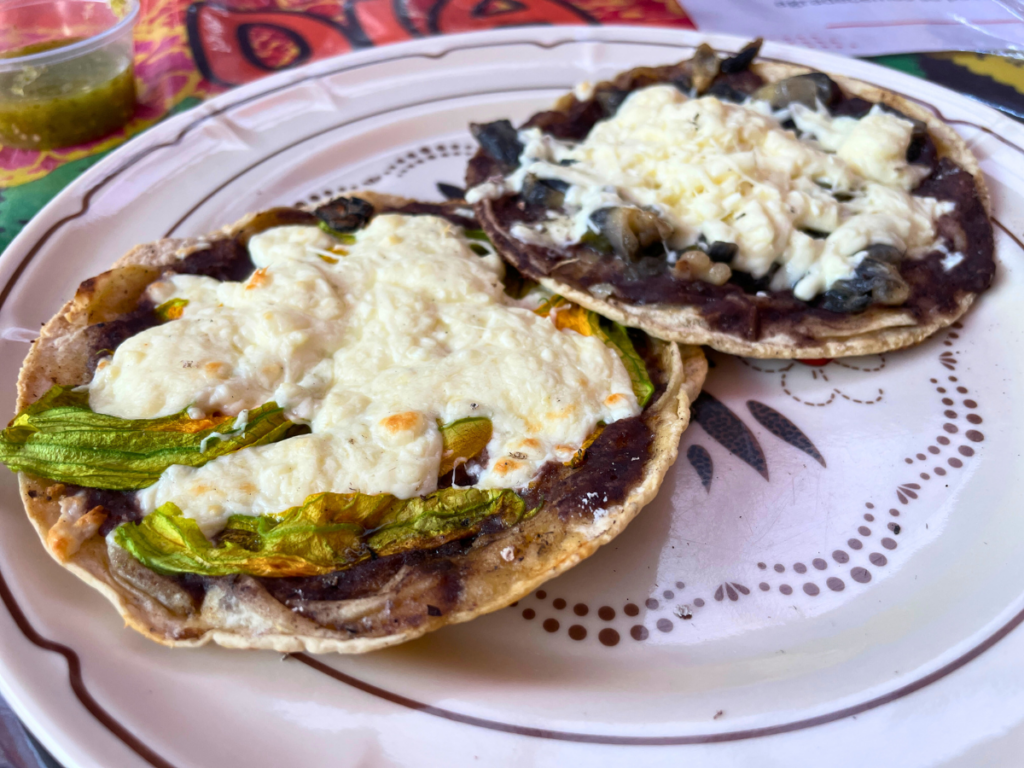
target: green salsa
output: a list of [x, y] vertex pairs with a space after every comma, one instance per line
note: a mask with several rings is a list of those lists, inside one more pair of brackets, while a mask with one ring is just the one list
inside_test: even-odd
[[[0, 144], [30, 149], [46, 149], [80, 144], [107, 135], [127, 123], [135, 110], [136, 94], [131, 58], [101, 49], [64, 62], [38, 65], [27, 64], [16, 71], [0, 72]], [[60, 48], [78, 41], [70, 39], [35, 44], [0, 54], [0, 58], [13, 58]]]

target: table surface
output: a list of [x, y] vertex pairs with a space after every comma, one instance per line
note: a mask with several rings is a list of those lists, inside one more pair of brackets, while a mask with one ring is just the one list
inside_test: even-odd
[[[165, 117], [192, 108], [207, 97], [281, 69], [372, 45], [381, 45], [427, 34], [443, 34], [517, 23], [635, 23], [694, 29], [693, 22], [675, 1], [643, 0], [617, 3], [606, 0], [570, 0], [556, 4], [550, 0], [527, 0], [510, 4], [505, 0], [488, 0], [498, 9], [494, 17], [448, 19], [441, 30], [427, 23], [429, 8], [439, 0], [421, 2], [420, 15], [404, 19], [400, 25], [387, 15], [392, 4], [367, 3], [359, 32], [369, 28], [373, 34], [360, 36], [329, 31], [309, 41], [311, 54], [295, 50], [294, 42], [268, 35], [243, 51], [214, 34], [228, 34], [234, 14], [288, 14], [330, 19], [344, 14], [344, 4], [328, 2], [306, 3], [299, 12], [291, 0], [263, 0], [214, 6], [182, 0], [143, 0], [141, 18], [137, 27], [135, 68], [140, 102], [135, 118], [122, 131], [84, 146], [39, 152], [0, 147], [0, 252], [7, 246], [28, 220], [69, 183], [110, 152]], [[981, 100], [1024, 120], [1024, 61], [1018, 58], [969, 52], [945, 52], [874, 57], [873, 61], [938, 83]], [[58, 768], [58, 764], [25, 729], [6, 703], [0, 698], [0, 768]], [[190, 37], [186, 19], [206, 13], [216, 15], [217, 24], [194, 25], [198, 32]]]

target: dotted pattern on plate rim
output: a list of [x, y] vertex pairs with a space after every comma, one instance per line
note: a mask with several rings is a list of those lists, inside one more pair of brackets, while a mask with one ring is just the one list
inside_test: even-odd
[[[755, 587], [760, 592], [777, 591], [780, 595], [813, 599], [825, 591], [844, 592], [850, 584], [867, 585], [873, 580], [873, 570], [886, 567], [893, 552], [898, 548], [897, 537], [905, 530], [904, 509], [918, 500], [923, 483], [944, 478], [951, 472], [964, 468], [986, 436], [977, 428], [983, 423], [976, 400], [955, 374], [959, 360], [951, 350], [941, 352], [937, 361], [949, 374], [928, 379], [944, 407], [941, 431], [922, 451], [904, 459], [905, 463], [920, 470], [912, 481], [901, 483], [892, 490], [894, 501], [884, 513], [871, 501], [866, 502], [845, 547], [834, 549], [829, 558], [819, 556], [791, 563], [756, 563], [764, 577]], [[580, 620], [592, 613], [588, 605], [576, 602], [568, 612], [569, 600], [560, 596], [548, 601], [544, 588], [533, 593], [536, 607], [518, 608], [524, 620], [538, 623], [546, 633], [557, 634], [563, 630], [571, 641], [585, 641], [596, 633], [599, 644], [612, 648], [624, 640], [620, 628], [608, 626], [620, 612], [630, 625], [625, 633], [635, 642], [644, 642], [654, 633], [671, 634], [679, 623], [691, 620], [696, 612], [715, 603], [730, 604], [755, 594], [749, 586], [732, 580], [716, 585], [709, 600], [684, 595], [685, 583], [677, 580], [673, 587], [639, 600], [628, 598], [617, 602], [618, 612], [610, 599], [596, 611], [601, 622]], [[945, 334], [943, 345], [951, 348], [959, 337], [962, 324], [957, 322]], [[836, 390], [833, 394], [867, 406], [881, 400], [882, 390], [876, 400], [856, 400]], [[846, 364], [842, 366], [871, 373], [885, 367], [884, 359], [877, 367], [864, 368]], [[764, 372], [784, 374], [792, 365]], [[540, 612], [552, 614], [541, 619]], [[794, 400], [804, 402], [787, 391]], [[824, 405], [828, 403], [805, 403], [809, 405]]]
[[[476, 151], [475, 145], [464, 142], [450, 141], [421, 146], [418, 150], [405, 152], [391, 161], [380, 173], [366, 177], [361, 182], [329, 188], [309, 194], [305, 199], [294, 203], [298, 206], [323, 203], [333, 198], [346, 193], [370, 188], [380, 183], [386, 178], [392, 176], [402, 178], [412, 170], [429, 162], [452, 157], [471, 157]], [[460, 178], [456, 182], [461, 183]]]

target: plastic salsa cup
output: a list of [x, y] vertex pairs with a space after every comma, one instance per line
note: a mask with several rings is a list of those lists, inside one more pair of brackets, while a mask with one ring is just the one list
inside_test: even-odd
[[138, 0], [112, 0], [108, 3], [91, 0], [3, 0], [0, 4], [0, 145], [30, 149], [50, 149], [84, 143], [113, 132], [124, 125], [134, 113], [136, 96], [133, 67], [132, 29], [139, 11]]

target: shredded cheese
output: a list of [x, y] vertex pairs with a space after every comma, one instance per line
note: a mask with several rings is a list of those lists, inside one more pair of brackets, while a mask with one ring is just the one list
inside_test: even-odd
[[[469, 191], [467, 199], [473, 201], [519, 192], [527, 175], [569, 183], [565, 196], [565, 213], [533, 225], [514, 225], [511, 235], [531, 244], [576, 244], [593, 226], [589, 216], [604, 207], [638, 207], [657, 212], [674, 230], [668, 246], [678, 252], [694, 245], [700, 239], [737, 244], [738, 250], [730, 266], [760, 279], [779, 263], [772, 289], [792, 288], [796, 297], [807, 301], [853, 273], [869, 244], [892, 244], [914, 258], [937, 247], [934, 222], [954, 205], [908, 193], [929, 170], [908, 164], [905, 158], [913, 128], [911, 123], [876, 106], [863, 118], [833, 117], [823, 108], [814, 111], [797, 104], [777, 116], [763, 103], [736, 105], [710, 96], [691, 99], [671, 85], [656, 85], [633, 92], [613, 116], [596, 124], [582, 143], [563, 142], [532, 128], [518, 134], [524, 146], [519, 168], [501, 183], [493, 179]], [[782, 128], [778, 118], [790, 117], [806, 136], [801, 138]]]

